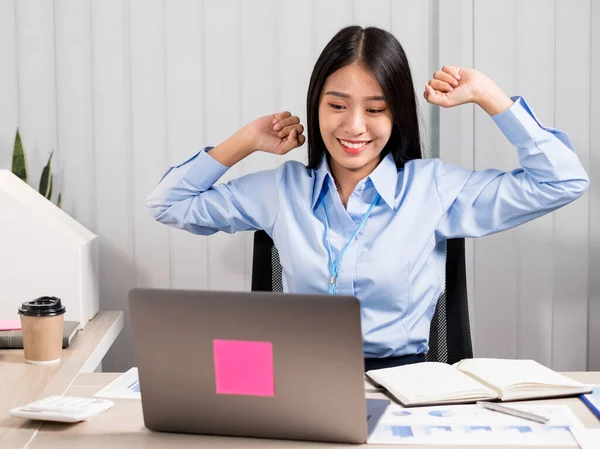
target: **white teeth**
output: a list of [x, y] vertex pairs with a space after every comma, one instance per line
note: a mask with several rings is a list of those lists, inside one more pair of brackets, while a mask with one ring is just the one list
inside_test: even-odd
[[345, 146], [349, 148], [355, 149], [359, 149], [363, 147], [370, 142], [353, 143], [345, 141], [344, 141], [340, 139], [340, 142]]

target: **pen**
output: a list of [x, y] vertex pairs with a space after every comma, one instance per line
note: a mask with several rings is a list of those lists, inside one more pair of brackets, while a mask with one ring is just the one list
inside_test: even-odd
[[538, 415], [513, 408], [504, 406], [497, 404], [484, 401], [478, 401], [477, 404], [487, 409], [503, 413], [533, 421], [544, 424], [550, 419], [547, 417]]

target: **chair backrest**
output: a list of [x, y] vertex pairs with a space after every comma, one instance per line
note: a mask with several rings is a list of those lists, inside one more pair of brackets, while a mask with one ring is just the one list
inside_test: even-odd
[[[431, 323], [429, 341], [429, 350], [426, 356], [426, 361], [434, 361], [452, 364], [465, 358], [473, 357], [468, 309], [465, 255], [465, 244], [464, 239], [449, 239], [447, 243], [446, 268], [446, 281], [445, 290], [438, 300], [433, 318]], [[254, 235], [254, 242], [252, 276], [252, 290], [282, 292], [283, 288], [282, 279], [282, 270], [277, 249], [268, 234], [263, 231], [256, 231]]]

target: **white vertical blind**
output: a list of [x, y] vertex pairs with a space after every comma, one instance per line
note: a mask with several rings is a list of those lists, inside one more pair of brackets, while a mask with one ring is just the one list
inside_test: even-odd
[[[134, 197], [131, 103], [130, 16], [129, 1], [115, 0], [92, 1], [91, 21], [92, 25], [92, 58], [95, 173], [90, 174], [96, 178], [96, 226], [92, 229], [99, 235], [100, 261], [99, 273], [100, 307], [106, 310], [124, 310], [127, 316], [128, 310], [127, 295], [129, 290], [137, 285], [135, 250], [135, 230], [133, 209], [139, 200]], [[133, 357], [130, 326], [126, 326], [107, 356], [104, 370], [123, 369], [131, 365]]]
[[[589, 265], [586, 270], [589, 276], [588, 309], [588, 370], [600, 370], [600, 275], [600, 232], [600, 183], [594, 181], [600, 178], [600, 154], [596, 151], [590, 151], [589, 158], [591, 183], [589, 193], [589, 210], [590, 218], [588, 230]], [[600, 148], [600, 135], [596, 131], [600, 129], [600, 88], [597, 83], [600, 78], [600, 27], [593, 25], [590, 29], [591, 36], [590, 55], [590, 149]], [[600, 23], [600, 2], [592, 1], [589, 20], [591, 25]]]
[[[517, 355], [518, 301], [517, 277], [519, 273], [516, 261], [518, 260], [517, 229], [480, 239], [475, 244], [473, 265], [475, 272], [474, 288], [472, 292], [475, 304], [474, 316], [475, 326], [474, 336], [479, 354], [492, 355], [496, 357], [513, 357]], [[516, 31], [517, 21], [517, 0], [501, 1], [494, 0], [489, 2], [475, 1], [473, 16], [474, 25], [473, 40], [474, 67], [489, 75], [508, 93], [517, 92], [516, 52], [518, 40]], [[475, 107], [474, 122], [474, 169], [484, 169], [492, 167], [503, 170], [510, 170], [518, 166], [517, 153], [505, 138], [490, 118], [482, 109]]]
[[7, 168], [11, 166], [11, 152], [19, 120], [17, 67], [16, 18], [16, 6], [14, 1], [0, 2], [0, 55], [2, 59], [2, 67], [0, 74], [0, 167]]
[[22, 142], [28, 153], [29, 182], [37, 191], [42, 170], [52, 150], [55, 150], [55, 157], [61, 153], [57, 147], [56, 65], [55, 52], [54, 7], [52, 2], [41, 0], [25, 0], [16, 2], [16, 46], [18, 81], [18, 123], [22, 133]]
[[[263, 25], [268, 26], [259, 16], [242, 17], [241, 0], [225, 0], [216, 2], [208, 1], [204, 2], [205, 52], [205, 81], [206, 145], [217, 145], [226, 139], [240, 128], [243, 122], [242, 59], [242, 42], [241, 29], [242, 21], [259, 20]], [[208, 288], [220, 290], [244, 290], [246, 285], [246, 236], [242, 233], [231, 235], [219, 233], [209, 239], [207, 256], [208, 264]], [[249, 171], [248, 161], [241, 161], [226, 173], [222, 181], [238, 177]]]
[[[587, 353], [583, 350], [587, 345], [588, 287], [588, 267], [589, 197], [586, 193], [581, 199], [557, 211], [554, 215], [554, 237], [553, 296], [552, 365], [561, 370], [582, 369], [587, 366]], [[555, 74], [556, 80], [555, 93], [555, 126], [567, 130], [583, 164], [589, 172], [590, 150], [590, 56], [590, 0], [583, 0], [573, 3], [562, 0], [555, 0]]]
[[58, 153], [54, 155], [55, 173], [53, 200], [61, 193], [61, 201], [65, 208], [71, 211], [83, 225], [92, 228], [96, 225], [96, 189], [94, 163], [93, 80], [92, 75], [91, 0], [57, 0], [55, 4], [56, 90]]
[[165, 36], [165, 9], [163, 0], [130, 0], [130, 34], [131, 96], [133, 175], [134, 203], [132, 208], [135, 229], [134, 240], [137, 280], [137, 286], [167, 288], [170, 284], [169, 229], [149, 219], [143, 201], [145, 197], [153, 188], [168, 166], [167, 137], [167, 118]]
[[[185, 161], [206, 143], [206, 116], [204, 82], [206, 69], [204, 57], [205, 48], [204, 11], [203, 3], [195, 0], [173, 1], [165, 2], [166, 74], [168, 165], [175, 166]], [[189, 289], [206, 289], [208, 281], [207, 239], [174, 229], [169, 229], [170, 239], [169, 255], [170, 259], [170, 286], [174, 288]]]
[[[554, 228], [552, 214], [531, 222], [515, 230], [518, 304], [517, 309], [517, 355], [524, 358], [530, 357], [546, 364], [551, 364], [553, 293], [552, 283], [553, 263], [552, 257]], [[553, 40], [555, 18], [553, 8], [543, 8], [543, 0], [538, 0], [531, 2], [517, 2], [517, 38], [521, 45], [516, 48], [517, 85], [513, 95], [522, 94], [535, 110], [540, 120], [547, 126], [554, 126], [554, 90], [555, 82]]]

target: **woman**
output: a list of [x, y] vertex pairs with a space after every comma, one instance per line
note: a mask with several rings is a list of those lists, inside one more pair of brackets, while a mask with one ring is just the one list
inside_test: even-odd
[[509, 229], [557, 209], [584, 194], [589, 181], [565, 133], [542, 126], [521, 97], [508, 98], [491, 79], [474, 69], [445, 66], [425, 87], [424, 95], [428, 102], [445, 108], [473, 102], [486, 111], [517, 150], [521, 167], [507, 173], [496, 170], [475, 171], [447, 165], [437, 159], [422, 159], [416, 100], [408, 61], [400, 44], [388, 31], [355, 26], [342, 29], [326, 46], [315, 65], [309, 85], [307, 105], [309, 166], [289, 160], [276, 169], [253, 173], [222, 185], [213, 185], [230, 167], [255, 151], [283, 154], [305, 143], [304, 130], [297, 116], [284, 112], [255, 119], [215, 148], [206, 148], [181, 165], [171, 168], [146, 200], [150, 215], [160, 222], [201, 235], [263, 229], [272, 237], [279, 251], [285, 292], [346, 294], [360, 298], [366, 370], [422, 361], [427, 350], [430, 322], [444, 285], [445, 241], [450, 238], [482, 236]]

